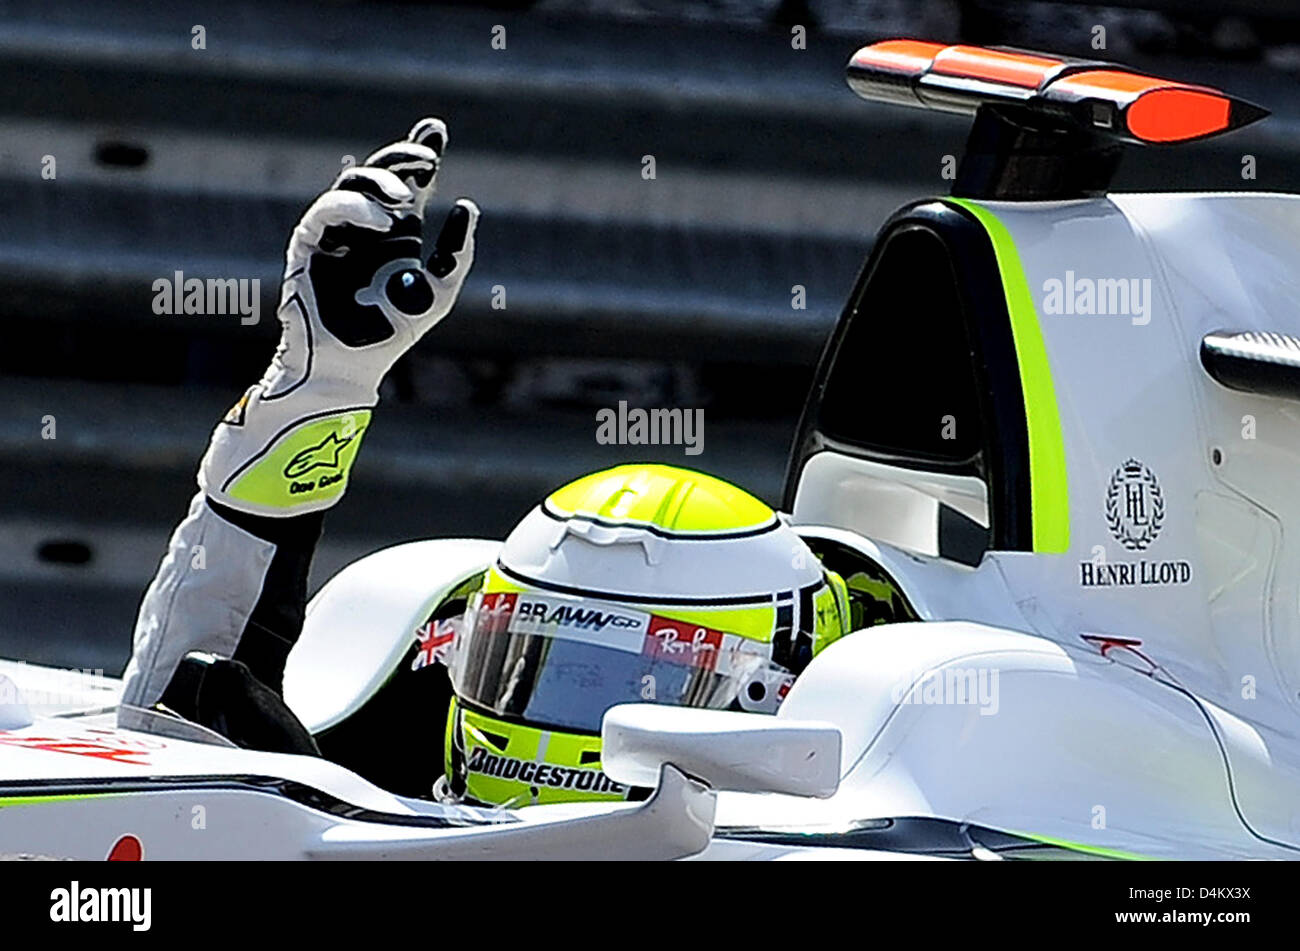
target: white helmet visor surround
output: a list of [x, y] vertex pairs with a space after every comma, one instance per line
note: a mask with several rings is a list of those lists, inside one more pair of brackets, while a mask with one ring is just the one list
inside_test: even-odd
[[598, 734], [604, 713], [613, 705], [628, 702], [656, 702], [684, 706], [723, 709], [735, 702], [743, 689], [770, 668], [768, 644], [624, 605], [550, 593], [499, 592], [476, 595], [471, 603], [451, 657], [450, 670], [455, 692], [462, 700], [492, 714], [558, 729]]

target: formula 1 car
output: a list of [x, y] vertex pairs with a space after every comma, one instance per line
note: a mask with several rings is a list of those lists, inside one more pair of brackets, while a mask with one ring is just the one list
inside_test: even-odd
[[345, 568], [315, 595], [285, 675], [285, 699], [334, 761], [160, 738], [112, 727], [115, 684], [103, 682], [72, 703], [57, 695], [56, 672], [7, 663], [0, 689], [0, 852], [96, 858], [464, 858], [1106, 857], [1289, 858], [1300, 856], [1300, 545], [1284, 529], [1300, 522], [1294, 479], [1298, 457], [1300, 198], [1277, 194], [1107, 194], [1122, 149], [1202, 140], [1264, 117], [1264, 110], [1213, 89], [1145, 76], [1111, 64], [1015, 51], [897, 40], [865, 46], [848, 63], [848, 85], [865, 99], [974, 115], [952, 196], [909, 204], [886, 221], [823, 355], [790, 458], [784, 509], [809, 546], [852, 585], [863, 628], [830, 646], [800, 675], [776, 716], [629, 704], [605, 715], [603, 764], [615, 781], [655, 788], [646, 802], [480, 809], [429, 801], [384, 780], [393, 760], [437, 771], [441, 739], [424, 728], [415, 687], [430, 621], [453, 594], [495, 560], [498, 542], [469, 539], [426, 540], [379, 551]]

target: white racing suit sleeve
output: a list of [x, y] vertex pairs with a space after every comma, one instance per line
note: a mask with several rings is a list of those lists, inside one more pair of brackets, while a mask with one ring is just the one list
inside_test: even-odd
[[422, 255], [421, 220], [448, 137], [442, 121], [427, 118], [414, 126], [408, 139], [378, 150], [361, 166], [346, 170], [307, 210], [289, 240], [278, 314], [282, 328], [279, 346], [268, 370], [217, 426], [198, 473], [199, 489], [141, 603], [118, 716], [119, 725], [158, 730], [159, 705], [185, 656], [195, 651], [242, 662], [262, 684], [278, 695], [288, 651], [301, 630], [309, 566], [325, 511], [339, 501], [378, 396], [379, 382], [394, 362], [451, 310], [472, 262], [478, 209], [464, 198], [451, 209], [427, 263]]
[[233, 658], [262, 590], [277, 546], [229, 523], [209, 507], [201, 491], [193, 497], [187, 517], [175, 529], [160, 568], [146, 591], [136, 623], [133, 653], [124, 675], [124, 690], [118, 714], [119, 726], [149, 730], [153, 716], [147, 709], [160, 699], [182, 657], [193, 649]]

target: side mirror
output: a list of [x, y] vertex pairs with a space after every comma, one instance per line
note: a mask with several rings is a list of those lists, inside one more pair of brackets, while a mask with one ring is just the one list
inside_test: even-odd
[[30, 726], [34, 722], [30, 711], [15, 683], [8, 677], [0, 673], [0, 730], [15, 730]]
[[653, 704], [619, 704], [607, 710], [602, 723], [602, 769], [618, 783], [647, 787], [656, 786], [663, 765], [670, 765], [716, 790], [743, 792], [769, 792], [821, 798], [831, 797], [838, 788], [841, 762], [841, 734], [837, 728], [826, 722], [789, 720], [767, 715], [687, 708]]

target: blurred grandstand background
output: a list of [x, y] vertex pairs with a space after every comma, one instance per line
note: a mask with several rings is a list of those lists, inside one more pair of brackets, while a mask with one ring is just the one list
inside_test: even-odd
[[[409, 538], [463, 533], [500, 535], [548, 489], [577, 474], [624, 459], [662, 458], [728, 476], [775, 502], [794, 424], [820, 348], [883, 217], [907, 199], [947, 191], [942, 157], [961, 154], [966, 120], [861, 103], [843, 85], [843, 64], [859, 44], [892, 36], [1019, 46], [1119, 60], [1160, 75], [1214, 84], [1274, 110], [1274, 119], [1207, 145], [1129, 155], [1119, 181], [1121, 189], [1300, 189], [1300, 10], [1289, 0], [1119, 2], [1103, 7], [1051, 2], [1000, 4], [962, 0], [547, 0], [474, 4], [255, 2], [127, 4], [67, 0], [0, 4], [0, 320], [0, 655], [117, 672], [126, 659], [137, 600], [193, 490], [193, 472], [214, 421], [267, 363], [279, 327], [273, 315], [284, 241], [299, 212], [346, 161], [396, 137], [423, 114], [444, 115], [453, 135], [434, 218], [462, 193], [483, 206], [478, 261], [457, 311], [392, 373], [348, 497], [331, 517], [315, 571], [316, 583], [359, 554]], [[598, 446], [593, 412], [618, 403], [705, 409], [704, 453], [688, 458], [679, 447]], [[263, 319], [154, 315], [152, 282], [180, 270], [188, 277], [261, 279]], [[1257, 178], [1242, 181], [1244, 154], [1256, 156]], [[57, 439], [41, 439], [44, 417], [55, 417]], [[794, 26], [807, 28], [806, 50], [791, 44]], [[806, 309], [792, 308], [793, 286], [806, 289]], [[505, 26], [506, 49], [492, 47], [494, 26]], [[1091, 48], [1096, 26], [1105, 27], [1106, 50]], [[196, 25], [205, 28], [205, 50], [190, 46]], [[56, 158], [56, 178], [41, 177], [46, 155]], [[654, 156], [655, 179], [643, 179], [643, 156]]]

